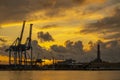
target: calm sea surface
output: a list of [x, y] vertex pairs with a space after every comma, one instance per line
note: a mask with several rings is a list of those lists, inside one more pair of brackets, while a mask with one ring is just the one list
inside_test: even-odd
[[0, 80], [120, 80], [120, 71], [0, 71]]

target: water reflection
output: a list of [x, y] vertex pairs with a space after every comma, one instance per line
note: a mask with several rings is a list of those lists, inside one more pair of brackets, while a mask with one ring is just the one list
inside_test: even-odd
[[[114, 71], [110, 72], [112, 71], [48, 71], [46, 72], [38, 72], [37, 74], [39, 74], [39, 75], [35, 75], [34, 78], [35, 76], [34, 80], [120, 80], [120, 76], [119, 78], [120, 74], [119, 70], [118, 72], [116, 71]], [[33, 74], [35, 74], [37, 73], [36, 72], [34, 73], [33, 71]], [[44, 77], [39, 77], [42, 76]]]
[[120, 80], [120, 71], [0, 71], [0, 80]]
[[32, 78], [32, 72], [30, 71], [10, 71], [8, 77], [9, 75], [9, 80], [32, 80], [33, 76]]

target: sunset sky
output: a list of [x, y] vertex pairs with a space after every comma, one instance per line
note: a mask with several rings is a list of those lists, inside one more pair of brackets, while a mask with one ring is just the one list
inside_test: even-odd
[[[98, 40], [105, 45], [105, 51], [109, 48], [113, 48], [115, 44], [116, 48], [112, 50], [113, 52], [111, 52], [111, 53], [115, 52], [117, 48], [117, 50], [116, 55], [120, 55], [119, 51], [120, 47], [120, 0], [0, 0], [0, 44], [1, 50], [4, 45], [10, 45], [20, 34], [22, 26], [23, 21], [26, 20], [26, 23], [23, 42], [25, 42], [27, 35], [28, 37], [29, 28], [29, 24], [32, 23], [33, 25], [33, 29], [32, 40], [34, 40], [38, 41], [39, 46], [47, 50], [54, 49], [57, 45], [57, 49], [60, 47], [67, 48], [67, 46], [65, 42], [69, 41], [73, 42], [72, 46], [74, 46], [81, 43], [79, 41], [83, 42], [82, 43], [84, 52], [85, 53], [89, 50], [93, 51], [93, 45], [91, 49], [90, 43], [91, 44], [96, 43]], [[53, 51], [57, 54], [58, 52]], [[52, 49], [51, 45], [52, 46], [54, 47]], [[42, 35], [43, 37], [40, 36]]]

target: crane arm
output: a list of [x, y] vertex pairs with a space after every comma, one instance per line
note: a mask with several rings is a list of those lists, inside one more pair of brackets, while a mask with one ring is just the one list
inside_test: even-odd
[[25, 25], [25, 21], [23, 21], [22, 31], [21, 32], [19, 42], [18, 44], [22, 44], [21, 43], [23, 36], [24, 29]]

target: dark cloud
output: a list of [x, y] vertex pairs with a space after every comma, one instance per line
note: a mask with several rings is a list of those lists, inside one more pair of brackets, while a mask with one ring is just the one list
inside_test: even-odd
[[51, 46], [51, 50], [52, 50], [59, 53], [66, 53], [67, 51], [67, 49], [65, 47], [56, 45], [52, 45], [54, 46]]
[[53, 37], [48, 33], [50, 32], [43, 33], [45, 32], [40, 31], [42, 32], [38, 32], [38, 39], [42, 40], [41, 41], [41, 42], [48, 41], [54, 41]]
[[75, 60], [79, 61], [79, 60], [78, 56], [79, 58], [81, 54], [82, 55], [84, 53], [83, 48], [82, 42], [80, 41], [73, 42], [69, 40], [65, 42], [65, 48], [64, 46], [54, 45], [50, 47], [50, 49], [53, 55], [58, 59], [70, 59], [71, 58]]
[[42, 27], [40, 28], [42, 29], [46, 29], [58, 27], [58, 25], [54, 24], [48, 24], [50, 25], [46, 25]]
[[71, 48], [73, 46], [73, 42], [69, 40], [68, 39], [65, 43], [65, 44], [67, 48]]
[[101, 38], [108, 39], [114, 39], [112, 38], [116, 39], [120, 39], [120, 33], [114, 33], [116, 34], [109, 35], [105, 35]]
[[64, 8], [62, 9], [66, 8], [70, 8], [81, 4], [86, 0], [53, 0], [55, 1], [54, 8]]
[[79, 41], [73, 42], [69, 40], [68, 39], [65, 43], [65, 45], [69, 52], [72, 52], [74, 54], [82, 54], [84, 52], [83, 49], [83, 45], [82, 41]]
[[0, 14], [0, 18], [1, 16], [0, 22], [6, 22], [15, 21], [24, 20], [26, 15], [27, 15], [28, 12], [29, 14], [29, 10], [27, 10], [28, 5], [27, 7], [28, 3], [29, 4], [27, 1], [28, 0], [19, 0], [21, 1], [11, 0], [12, 1], [7, 0], [3, 1], [5, 0], [0, 0], [0, 12], [1, 10]]
[[58, 14], [60, 9], [64, 9], [69, 8], [80, 5], [81, 4], [85, 1], [83, 0], [18, 0], [20, 1], [12, 0], [0, 0], [0, 22], [2, 23], [6, 22], [19, 21], [27, 19], [29, 17], [27, 17], [28, 15], [34, 13], [32, 12], [41, 11], [43, 10], [46, 11], [46, 15], [56, 15]]
[[119, 12], [120, 14], [120, 9], [119, 8], [115, 8], [115, 14], [113, 16], [104, 18], [103, 19], [98, 21], [94, 23], [89, 24], [85, 27], [86, 28], [82, 30], [81, 33], [89, 34], [90, 33], [100, 33], [101, 35], [101, 33], [106, 35], [110, 33], [118, 33], [113, 35], [112, 36], [105, 36], [108, 38], [112, 38], [112, 37], [113, 36], [113, 38], [118, 38], [120, 37], [119, 34], [120, 36], [120, 31], [119, 33], [120, 27], [119, 28], [120, 25], [120, 21], [119, 23], [120, 19], [120, 15]]
[[57, 55], [55, 56], [59, 58], [59, 54], [61, 56], [65, 56], [63, 57], [68, 59], [69, 58], [78, 59], [76, 58], [77, 56], [78, 55], [82, 55], [84, 53], [83, 49], [83, 45], [81, 41], [80, 41], [73, 42], [69, 40], [65, 42], [65, 47], [56, 45], [51, 46], [51, 49], [53, 52], [54, 53]]
[[120, 0], [107, 0], [109, 1], [108, 5], [109, 4], [119, 3], [120, 1]]
[[[72, 9], [70, 8], [81, 6], [85, 6], [82, 4], [85, 4], [85, 2], [89, 1], [91, 2], [86, 4], [88, 5], [90, 4], [94, 6], [90, 6], [86, 9], [84, 9], [88, 12], [96, 12], [94, 11], [99, 10], [105, 8], [105, 6], [101, 6], [103, 7], [100, 6], [102, 5], [98, 6], [92, 4], [98, 1], [96, 0], [96, 1], [94, 0], [94, 2], [91, 0], [92, 1], [88, 0], [18, 0], [20, 1], [12, 0], [0, 0], [0, 23], [10, 22], [17, 21], [33, 19], [35, 18], [28, 18], [31, 16], [29, 16], [30, 14], [34, 15], [33, 13], [38, 11], [42, 11], [40, 12], [44, 11], [45, 13], [46, 14], [43, 14], [48, 17], [52, 17], [55, 16], [55, 17], [59, 15], [64, 16], [64, 14], [65, 10]], [[108, 1], [104, 4], [107, 6], [109, 5], [110, 6], [111, 4], [115, 4], [120, 2], [119, 0], [106, 0]], [[39, 16], [43, 16], [43, 15], [39, 15]]]
[[[116, 62], [120, 61], [120, 59], [117, 57], [120, 56], [120, 50], [119, 52], [120, 46], [119, 41], [120, 43], [120, 41], [114, 40], [115, 41], [111, 41], [104, 43], [102, 43], [106, 46], [103, 48], [101, 48], [101, 53], [103, 60], [113, 62], [111, 61]], [[101, 45], [101, 47], [102, 47], [102, 46]]]
[[[120, 0], [102, 0], [101, 1], [103, 1], [102, 4], [100, 4], [96, 5], [96, 3], [91, 5], [88, 5], [85, 9], [84, 14], [86, 14], [95, 13], [105, 9], [106, 8], [110, 8], [108, 7], [114, 6], [120, 3]], [[100, 0], [97, 0], [99, 1], [100, 1]], [[94, 3], [94, 2], [93, 1], [93, 3]]]

